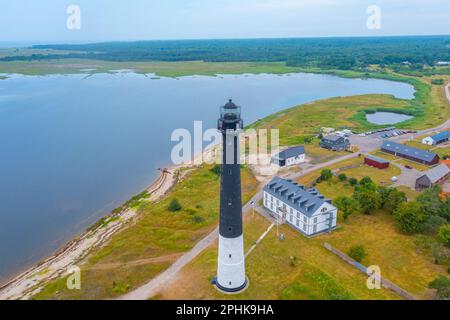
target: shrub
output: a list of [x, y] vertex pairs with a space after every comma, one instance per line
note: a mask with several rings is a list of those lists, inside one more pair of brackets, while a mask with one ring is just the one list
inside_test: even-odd
[[393, 213], [398, 207], [401, 203], [407, 202], [407, 198], [405, 193], [399, 191], [395, 188], [391, 189], [390, 189], [384, 202], [384, 208], [388, 213], [393, 214]]
[[331, 179], [333, 174], [332, 175], [332, 171], [329, 169], [324, 169], [321, 171], [320, 180], [322, 181], [326, 181]]
[[438, 234], [439, 235], [439, 239], [448, 246], [450, 246], [450, 224], [440, 226]]
[[192, 221], [195, 223], [202, 223], [206, 220], [203, 217], [196, 215], [192, 217]]
[[374, 211], [380, 208], [381, 204], [381, 195], [378, 193], [374, 191], [367, 189], [362, 189], [355, 191], [353, 195], [353, 198], [358, 201], [360, 207], [362, 212], [365, 214], [370, 214]]
[[358, 184], [358, 180], [355, 178], [350, 178], [349, 181], [348, 181], [351, 186], [354, 186]]
[[447, 277], [440, 275], [431, 282], [429, 283], [428, 287], [436, 290], [436, 298], [440, 300], [446, 300], [450, 299], [450, 279]]
[[356, 261], [360, 263], [362, 262], [362, 261], [367, 255], [363, 246], [359, 245], [351, 247], [348, 253], [349, 256]]
[[178, 200], [177, 199], [173, 199], [170, 203], [168, 207], [168, 209], [170, 212], [174, 212], [179, 211], [183, 208], [182, 207]]
[[215, 164], [217, 165], [215, 165], [209, 170], [213, 173], [217, 175], [220, 175], [221, 173], [221, 165]]
[[422, 233], [434, 236], [438, 235], [439, 230], [441, 226], [447, 224], [447, 220], [439, 216], [429, 216], [425, 222], [423, 224], [421, 231]]
[[346, 181], [347, 179], [347, 178], [346, 174], [342, 174], [344, 173], [340, 174], [339, 173], [338, 179], [341, 181]]
[[343, 196], [339, 196], [341, 197], [336, 198], [334, 202], [338, 209], [341, 210], [343, 215], [344, 221], [351, 215], [359, 212], [360, 209], [359, 204], [355, 199], [349, 197]]
[[411, 201], [413, 202], [401, 203], [399, 206], [394, 212], [394, 216], [401, 231], [407, 234], [412, 234], [417, 232], [422, 228], [423, 223], [426, 219], [421, 207], [421, 204], [415, 201]]

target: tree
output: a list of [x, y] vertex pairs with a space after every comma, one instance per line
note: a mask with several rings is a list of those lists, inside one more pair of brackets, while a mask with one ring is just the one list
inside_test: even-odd
[[401, 203], [407, 202], [407, 198], [405, 193], [399, 191], [395, 188], [391, 189], [390, 188], [384, 203], [384, 208], [388, 213], [393, 214], [393, 213], [398, 207]]
[[360, 181], [356, 188], [356, 190], [360, 190], [364, 189], [365, 190], [369, 190], [374, 192], [377, 190], [377, 186], [372, 180], [370, 177], [363, 177]]
[[323, 181], [327, 181], [331, 179], [333, 174], [332, 175], [332, 171], [329, 169], [323, 169], [321, 172], [320, 179]]
[[442, 190], [439, 185], [437, 185], [429, 189], [425, 190], [417, 197], [416, 201], [420, 203], [421, 203], [423, 210], [426, 215], [440, 215], [444, 212], [441, 212], [442, 207], [442, 203], [439, 196]]
[[347, 178], [346, 174], [342, 173], [338, 175], [338, 179], [341, 181], [346, 181], [347, 179]]
[[439, 235], [439, 239], [443, 242], [448, 246], [450, 247], [450, 224], [440, 226], [438, 234]]
[[357, 179], [352, 177], [352, 178], [349, 179], [349, 184], [352, 186], [354, 186], [358, 184], [358, 180]]
[[359, 202], [354, 199], [350, 197], [344, 196], [340, 196], [334, 201], [338, 209], [342, 211], [344, 220], [345, 221], [350, 215], [358, 213], [360, 211]]
[[177, 199], [173, 199], [170, 203], [168, 207], [168, 210], [172, 212], [180, 211], [182, 208], [182, 207], [178, 200]]
[[439, 215], [443, 218], [450, 222], [450, 196], [447, 196], [445, 200], [443, 202], [442, 200], [441, 206], [439, 211]]
[[390, 188], [383, 186], [378, 186], [377, 191], [380, 194], [381, 198], [381, 205], [383, 208], [388, 197], [391, 190]]
[[450, 279], [444, 276], [441, 275], [439, 276], [429, 283], [428, 287], [436, 290], [436, 298], [440, 300], [446, 300], [450, 299]]
[[361, 209], [364, 214], [369, 214], [378, 209], [381, 207], [381, 196], [380, 194], [369, 189], [359, 189], [354, 192], [353, 197], [356, 201], [357, 200]]
[[350, 248], [349, 252], [348, 250], [348, 255], [353, 259], [358, 262], [361, 263], [362, 261], [367, 255], [363, 246], [362, 245], [358, 245]]
[[421, 204], [416, 201], [401, 203], [398, 207], [394, 212], [394, 216], [401, 231], [407, 234], [412, 234], [418, 232], [421, 228], [422, 224], [427, 219], [422, 210]]

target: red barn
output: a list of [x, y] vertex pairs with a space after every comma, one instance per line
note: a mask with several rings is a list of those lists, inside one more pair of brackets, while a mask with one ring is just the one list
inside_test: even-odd
[[389, 161], [384, 159], [369, 155], [370, 156], [366, 156], [364, 160], [364, 164], [381, 169], [385, 169], [389, 167], [390, 163]]

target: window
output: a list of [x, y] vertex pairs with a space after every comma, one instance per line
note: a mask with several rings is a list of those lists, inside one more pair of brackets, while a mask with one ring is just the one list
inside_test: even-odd
[[300, 214], [301, 213], [297, 212], [297, 219], [300, 219]]
[[304, 223], [307, 223], [307, 218], [305, 215], [303, 218]]
[[314, 224], [317, 224], [317, 218], [318, 217], [314, 218]]
[[325, 208], [322, 208], [321, 212], [323, 213], [327, 211], [327, 210], [326, 206]]
[[299, 220], [296, 220], [296, 226], [299, 227]]
[[293, 209], [291, 207], [290, 210], [291, 216], [293, 213]]
[[278, 207], [279, 205], [279, 200], [277, 198], [276, 203]]
[[307, 225], [305, 224], [303, 224], [303, 229], [306, 233], [306, 231], [307, 227], [306, 229]]
[[314, 225], [313, 230], [314, 233], [318, 232], [317, 231], [317, 225]]
[[290, 215], [290, 222], [293, 223], [293, 215]]

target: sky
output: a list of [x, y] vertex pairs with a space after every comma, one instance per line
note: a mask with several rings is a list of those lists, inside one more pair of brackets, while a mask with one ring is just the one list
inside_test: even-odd
[[[248, 0], [69, 0], [0, 0], [0, 42], [70, 42], [132, 40], [239, 38], [306, 37], [344, 36], [417, 35], [440, 34], [450, 34], [450, 0]], [[381, 29], [368, 29], [367, 24], [368, 17], [367, 8], [371, 5], [377, 5], [381, 11], [380, 17]], [[67, 22], [69, 15], [66, 11], [70, 5], [77, 5], [80, 9], [80, 29], [67, 29]]]

